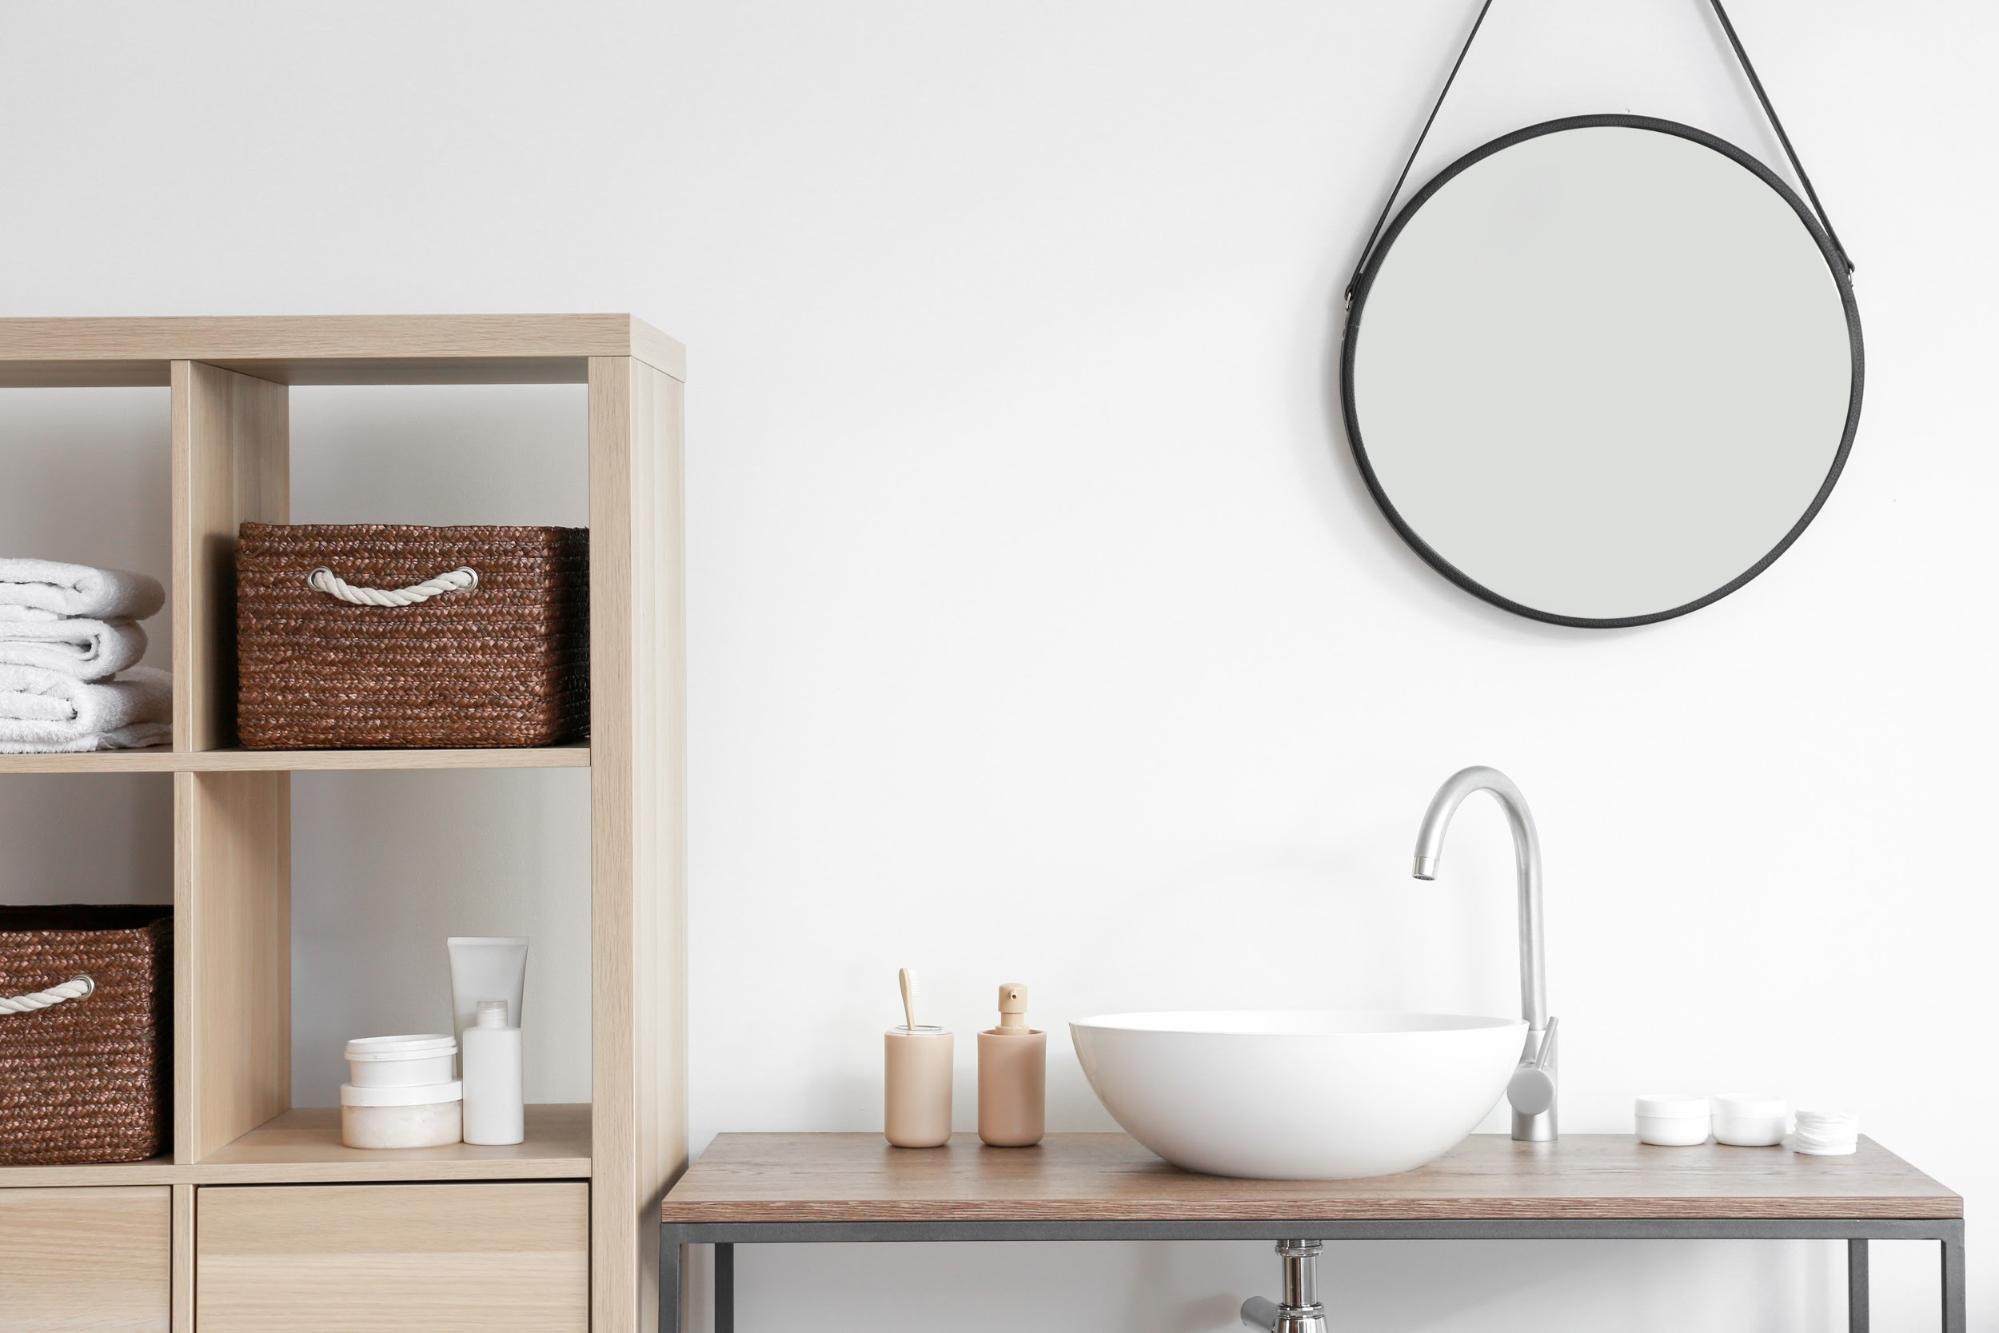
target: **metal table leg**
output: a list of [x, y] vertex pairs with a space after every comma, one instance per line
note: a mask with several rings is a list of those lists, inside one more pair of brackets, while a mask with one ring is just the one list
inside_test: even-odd
[[715, 1272], [714, 1277], [715, 1333], [734, 1333], [734, 1287], [735, 1247], [733, 1243], [717, 1243], [714, 1247]]
[[659, 1321], [660, 1333], [680, 1333], [684, 1266], [683, 1257], [683, 1245], [678, 1228], [664, 1225], [661, 1229], [658, 1293]]
[[1957, 1220], [1948, 1225], [1941, 1240], [1942, 1324], [1945, 1333], [1966, 1333], [1966, 1274], [1963, 1221]]
[[1865, 1239], [1848, 1239], [1848, 1277], [1847, 1286], [1849, 1333], [1870, 1333], [1870, 1307], [1869, 1242]]

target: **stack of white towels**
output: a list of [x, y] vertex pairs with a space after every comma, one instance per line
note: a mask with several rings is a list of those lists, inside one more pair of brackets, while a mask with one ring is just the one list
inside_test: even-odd
[[137, 666], [149, 642], [138, 621], [160, 611], [166, 596], [159, 581], [141, 574], [33, 559], [0, 557], [0, 753], [45, 753], [135, 749], [171, 743], [171, 679], [168, 672]]

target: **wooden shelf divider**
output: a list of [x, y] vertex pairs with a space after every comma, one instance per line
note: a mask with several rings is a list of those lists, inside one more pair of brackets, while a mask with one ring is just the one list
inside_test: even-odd
[[13, 774], [222, 772], [413, 771], [589, 768], [591, 761], [589, 744], [585, 742], [536, 748], [423, 749], [390, 750], [250, 750], [235, 747], [183, 753], [163, 748], [120, 752], [0, 755], [0, 776]]

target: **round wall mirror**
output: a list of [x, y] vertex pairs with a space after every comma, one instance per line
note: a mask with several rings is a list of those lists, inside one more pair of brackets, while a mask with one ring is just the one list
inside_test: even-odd
[[1396, 529], [1433, 566], [1472, 593], [1517, 613], [1561, 624], [1610, 627], [1648, 623], [1690, 612], [1743, 586], [1783, 553], [1814, 517], [1835, 484], [1859, 421], [1863, 356], [1857, 312], [1844, 264], [1802, 201], [1765, 166], [1730, 144], [1678, 123], [1622, 115], [1550, 121], [1493, 141], [1452, 164], [1402, 208], [1355, 284], [1342, 355], [1343, 406], [1352, 447], [1368, 486]]

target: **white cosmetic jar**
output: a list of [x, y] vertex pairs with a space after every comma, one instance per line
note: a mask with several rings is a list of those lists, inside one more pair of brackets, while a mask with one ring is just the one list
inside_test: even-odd
[[455, 1038], [445, 1034], [412, 1034], [352, 1039], [345, 1045], [345, 1058], [349, 1066], [349, 1082], [355, 1087], [404, 1087], [434, 1085], [451, 1081], [454, 1076], [453, 1063], [457, 1048]]
[[342, 1143], [350, 1148], [371, 1149], [432, 1148], [458, 1143], [462, 1140], [462, 1083], [456, 1081], [425, 1086], [391, 1087], [358, 1087], [349, 1083], [340, 1088]]
[[1637, 1137], [1641, 1142], [1659, 1146], [1694, 1146], [1707, 1142], [1710, 1130], [1710, 1106], [1708, 1098], [1689, 1094], [1650, 1094], [1637, 1097], [1635, 1105]]
[[1784, 1098], [1761, 1094], [1723, 1093], [1713, 1097], [1713, 1135], [1720, 1144], [1744, 1147], [1779, 1146], [1789, 1128], [1789, 1106]]

